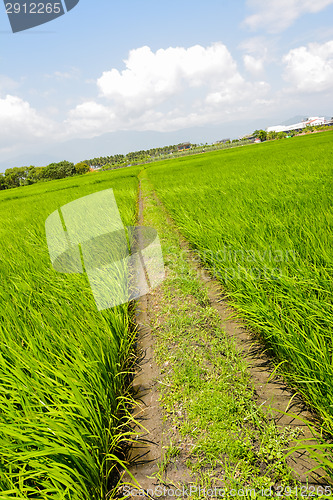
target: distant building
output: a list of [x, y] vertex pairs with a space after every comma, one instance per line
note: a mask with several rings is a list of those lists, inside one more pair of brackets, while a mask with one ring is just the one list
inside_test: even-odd
[[300, 131], [308, 126], [312, 126], [325, 125], [326, 121], [324, 117], [311, 117], [301, 122], [286, 126], [281, 125], [269, 127], [267, 128], [267, 132], [283, 132], [296, 131]]
[[177, 149], [178, 147], [178, 151], [182, 151], [186, 150], [191, 149], [191, 144], [190, 142], [186, 142], [184, 143], [178, 144]]
[[246, 134], [248, 135], [240, 136], [239, 139], [240, 141], [244, 140], [255, 141], [253, 140], [257, 137], [252, 134]]
[[226, 139], [219, 140], [213, 143], [216, 144], [222, 144], [220, 143], [224, 144], [228, 142], [231, 142], [230, 138], [226, 138]]

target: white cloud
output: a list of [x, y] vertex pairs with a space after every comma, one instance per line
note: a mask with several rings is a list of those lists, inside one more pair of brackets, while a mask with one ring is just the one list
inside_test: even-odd
[[153, 130], [173, 130], [225, 119], [237, 119], [232, 114], [242, 102], [245, 107], [251, 108], [254, 97], [265, 95], [269, 87], [267, 83], [261, 82], [247, 82], [240, 73], [234, 60], [224, 44], [216, 43], [208, 47], [197, 45], [189, 48], [177, 47], [157, 50], [155, 54], [149, 47], [142, 47], [131, 51], [122, 71], [115, 68], [105, 72], [96, 82], [100, 93], [100, 98], [104, 99], [104, 104], [91, 101], [81, 104], [71, 111], [67, 122], [72, 134], [76, 130], [91, 135], [120, 129]]
[[20, 84], [9, 77], [1, 74], [0, 77], [0, 89], [1, 93], [6, 92], [10, 92], [17, 88], [19, 85]]
[[171, 96], [189, 87], [200, 87], [207, 84], [211, 86], [222, 79], [229, 80], [237, 71], [236, 64], [226, 47], [219, 42], [206, 48], [196, 45], [187, 49], [181, 47], [161, 49], [154, 53], [146, 46], [130, 51], [128, 58], [125, 62], [127, 68], [122, 71], [115, 69], [104, 72], [97, 82], [102, 96], [112, 99], [117, 103], [130, 109], [151, 108], [163, 102]]
[[238, 74], [234, 79], [232, 87], [223, 87], [222, 89], [214, 91], [207, 95], [206, 102], [213, 105], [227, 104], [231, 105], [228, 111], [232, 111], [233, 107], [237, 107], [241, 103], [248, 101], [251, 102], [259, 95], [265, 95], [269, 89], [269, 85], [265, 82], [260, 82], [253, 83], [247, 82]]
[[80, 72], [78, 68], [74, 67], [72, 67], [69, 71], [65, 72], [57, 71], [51, 74], [45, 74], [44, 77], [48, 79], [51, 79], [59, 81], [63, 81], [76, 79], [80, 76]]
[[247, 71], [255, 76], [262, 74], [264, 69], [264, 59], [254, 57], [254, 56], [247, 54], [243, 56], [244, 66]]
[[275, 44], [272, 40], [262, 36], [256, 36], [243, 40], [239, 45], [239, 49], [244, 52], [243, 59], [244, 69], [254, 77], [261, 77], [264, 73], [266, 63], [272, 63], [275, 58], [274, 54], [276, 50]]
[[248, 54], [256, 55], [258, 57], [262, 58], [266, 58], [268, 54], [268, 46], [272, 51], [272, 42], [267, 37], [261, 36], [256, 36], [242, 40], [240, 44], [239, 43], [239, 48], [243, 51]]
[[333, 40], [323, 44], [311, 43], [307, 47], [303, 46], [292, 50], [284, 56], [283, 61], [286, 65], [285, 79], [293, 84], [294, 90], [305, 92], [322, 92], [333, 88]]
[[0, 116], [1, 140], [12, 137], [13, 132], [17, 135], [17, 139], [20, 139], [20, 134], [23, 133], [26, 135], [40, 137], [50, 132], [50, 123], [44, 118], [39, 115], [35, 109], [31, 107], [29, 103], [16, 96], [8, 95], [2, 99], [0, 97]]
[[248, 0], [249, 6], [257, 12], [249, 16], [245, 20], [245, 25], [252, 30], [257, 30], [263, 28], [270, 33], [278, 33], [284, 30], [293, 24], [294, 21], [302, 15], [308, 13], [317, 13], [333, 3], [333, 0], [255, 0]]
[[60, 137], [62, 128], [57, 131], [57, 126], [50, 119], [43, 116], [30, 106], [28, 102], [23, 100], [19, 97], [11, 95], [5, 97], [0, 99], [0, 128], [1, 132], [0, 143], [0, 152], [3, 155], [11, 151], [17, 154], [23, 146], [34, 140], [50, 140]]
[[99, 131], [101, 133], [110, 129], [116, 129], [117, 127], [116, 117], [113, 111], [108, 107], [93, 101], [89, 101], [79, 105], [74, 109], [69, 112], [69, 116], [65, 123], [66, 127], [66, 136], [86, 135], [90, 136], [92, 132]]

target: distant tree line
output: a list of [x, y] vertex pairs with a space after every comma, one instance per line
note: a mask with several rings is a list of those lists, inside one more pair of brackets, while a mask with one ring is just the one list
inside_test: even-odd
[[149, 161], [161, 155], [171, 153], [178, 151], [178, 146], [176, 145], [164, 146], [166, 147], [153, 148], [146, 150], [141, 150], [133, 152], [128, 153], [125, 155], [119, 154], [108, 156], [96, 157], [92, 159], [87, 160], [83, 161], [90, 166], [95, 167], [120, 168], [120, 167], [135, 163]]
[[82, 161], [76, 164], [66, 161], [62, 161], [58, 163], [52, 163], [44, 167], [27, 166], [10, 168], [5, 171], [5, 175], [0, 173], [0, 190], [29, 185], [39, 182], [69, 177], [75, 175], [81, 175], [89, 172], [91, 167], [101, 167], [105, 170], [119, 168], [132, 164], [140, 163], [153, 160], [156, 157], [165, 154], [176, 152], [178, 148], [177, 144], [168, 146], [132, 152], [125, 155], [121, 154], [94, 158], [89, 160]]
[[65, 178], [76, 175], [81, 175], [89, 171], [90, 167], [87, 163], [83, 162], [76, 164], [66, 161], [62, 161], [58, 163], [52, 163], [44, 167], [27, 166], [10, 168], [5, 171], [5, 174], [0, 174], [0, 190], [13, 188], [33, 184], [39, 182]]

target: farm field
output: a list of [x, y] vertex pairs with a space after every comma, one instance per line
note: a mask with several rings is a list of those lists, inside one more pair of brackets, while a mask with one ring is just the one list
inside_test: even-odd
[[126, 409], [122, 398], [127, 392], [126, 372], [130, 367], [133, 337], [130, 310], [128, 304], [98, 313], [86, 275], [57, 273], [51, 266], [45, 235], [45, 221], [52, 212], [70, 201], [103, 189], [113, 188], [124, 225], [135, 224], [138, 182], [134, 168], [111, 175], [107, 173], [43, 183], [0, 193], [0, 266], [1, 278], [0, 301], [0, 368], [1, 374], [0, 417], [0, 496], [2, 500], [15, 498], [92, 500], [106, 498], [117, 479], [117, 452], [125, 436]]
[[332, 212], [333, 190], [333, 132], [288, 140], [269, 142], [256, 146], [249, 146], [219, 153], [209, 153], [148, 167], [147, 173], [157, 193], [180, 230], [201, 259], [221, 282], [229, 300], [249, 326], [260, 335], [279, 364], [279, 370], [321, 417], [326, 431], [333, 435], [333, 371], [332, 366], [333, 320], [332, 297], [333, 247], [333, 216]]
[[[184, 255], [175, 242], [178, 235], [169, 231], [167, 219], [161, 215], [151, 189], [155, 191], [174, 223], [210, 272], [220, 281], [228, 301], [251, 328], [264, 341], [280, 373], [322, 419], [323, 430], [333, 436], [332, 298], [333, 245], [332, 216], [333, 131], [320, 134], [208, 153], [141, 166], [59, 180], [0, 192], [0, 268], [2, 279], [0, 291], [0, 367], [1, 373], [0, 416], [0, 499], [73, 500], [102, 500], [115, 494], [121, 464], [117, 453], [128, 439], [128, 374], [134, 359], [133, 303], [98, 312], [86, 275], [62, 274], [52, 270], [45, 235], [45, 221], [52, 212], [69, 202], [101, 190], [113, 188], [124, 225], [136, 225], [139, 179], [146, 206], [145, 223], [157, 228], [163, 241], [166, 264], [176, 276], [166, 286], [165, 303], [156, 305], [154, 322], [159, 323], [159, 310], [168, 320], [159, 328], [158, 353], [162, 366], [173, 364], [173, 374], [163, 390], [168, 410], [181, 400], [185, 387], [191, 403], [187, 409], [201, 425], [183, 430], [185, 436], [199, 440], [194, 447], [198, 466], [205, 453], [206, 481], [223, 454], [231, 454], [244, 479], [262, 487], [269, 487], [272, 481], [289, 480], [287, 468], [272, 462], [280, 456], [288, 439], [279, 438], [273, 425], [255, 408], [254, 393], [244, 362], [229, 344], [216, 319], [201, 285], [184, 263]], [[264, 475], [256, 461], [258, 455], [268, 467]], [[230, 485], [239, 481], [230, 468]], [[175, 455], [180, 451], [170, 443], [168, 452]], [[184, 364], [181, 356], [195, 347]], [[209, 395], [217, 410], [205, 403]], [[244, 418], [252, 424], [242, 430]], [[170, 338], [177, 347], [169, 350]], [[236, 435], [240, 428], [246, 439]], [[270, 445], [275, 442], [273, 457]]]

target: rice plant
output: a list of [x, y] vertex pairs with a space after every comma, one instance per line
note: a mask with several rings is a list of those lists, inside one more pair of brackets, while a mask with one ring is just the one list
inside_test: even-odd
[[130, 416], [126, 413], [127, 377], [131, 362], [133, 337], [129, 304], [98, 312], [85, 275], [61, 274], [52, 269], [47, 248], [44, 225], [48, 215], [70, 201], [102, 189], [113, 188], [124, 225], [134, 225], [136, 217], [137, 181], [134, 169], [123, 172], [96, 174], [26, 187], [0, 193], [0, 268], [1, 276], [0, 299], [0, 483], [1, 499], [53, 499], [98, 500], [112, 497], [119, 476], [121, 451], [124, 440], [129, 441], [128, 420]]
[[333, 217], [332, 213], [333, 191], [333, 132], [328, 132], [286, 141], [277, 141], [182, 159], [149, 167], [147, 172], [159, 196], [182, 232], [214, 275], [219, 278], [230, 302], [253, 330], [260, 334], [271, 351], [281, 363], [280, 367], [290, 384], [298, 390], [321, 418], [325, 430], [333, 436], [333, 333], [332, 284], [333, 262]]

